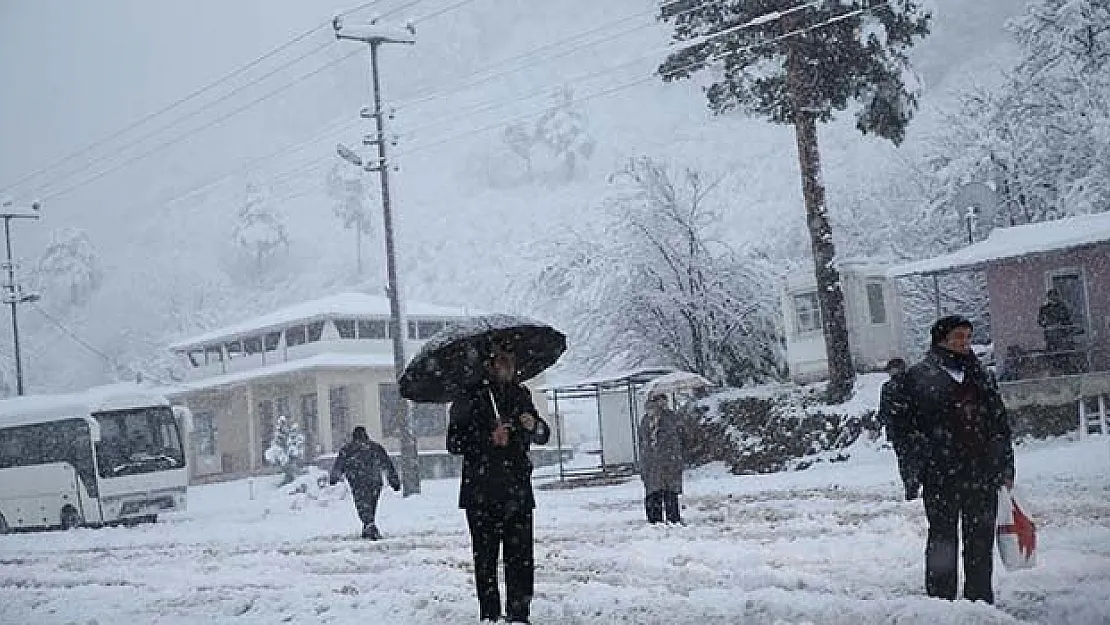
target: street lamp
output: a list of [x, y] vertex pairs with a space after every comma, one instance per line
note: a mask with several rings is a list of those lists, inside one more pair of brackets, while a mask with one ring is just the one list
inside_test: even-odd
[[10, 229], [11, 219], [40, 219], [41, 204], [36, 201], [31, 204], [31, 212], [15, 212], [13, 199], [5, 199], [0, 204], [1, 211], [0, 215], [4, 220], [5, 235], [7, 258], [4, 268], [7, 272], [7, 279], [3, 301], [11, 306], [14, 358], [16, 371], [17, 395], [24, 395], [24, 389], [18, 323], [17, 306], [21, 303], [31, 303], [39, 300], [40, 296], [35, 293], [24, 293], [21, 287], [16, 284]]
[[[337, 39], [355, 41], [367, 44], [370, 50], [373, 108], [364, 107], [359, 113], [362, 118], [375, 120], [376, 134], [363, 139], [364, 145], [377, 145], [377, 159], [364, 159], [343, 144], [336, 146], [339, 156], [366, 171], [379, 173], [387, 270], [387, 293], [390, 304], [390, 325], [395, 373], [399, 377], [405, 366], [404, 339], [400, 301], [401, 297], [397, 274], [388, 174], [387, 145], [381, 100], [378, 60], [378, 50], [381, 44], [394, 43], [411, 45], [415, 43], [415, 28], [411, 23], [402, 29], [380, 26], [373, 22], [368, 25], [345, 25], [338, 15], [333, 20], [333, 27]], [[413, 430], [411, 407], [407, 400], [402, 400], [401, 447], [403, 496], [420, 493], [419, 466], [416, 439]]]

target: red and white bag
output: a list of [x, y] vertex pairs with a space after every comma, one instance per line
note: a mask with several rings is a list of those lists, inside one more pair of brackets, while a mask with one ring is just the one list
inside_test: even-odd
[[998, 491], [998, 507], [996, 527], [996, 542], [1003, 565], [1009, 570], [1025, 569], [1034, 567], [1036, 563], [1036, 538], [1035, 525], [1029, 515], [1027, 506], [1009, 488], [1003, 487]]

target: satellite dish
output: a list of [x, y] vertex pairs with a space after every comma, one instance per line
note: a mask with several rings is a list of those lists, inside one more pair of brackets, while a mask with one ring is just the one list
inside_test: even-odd
[[947, 203], [960, 219], [962, 224], [966, 224], [970, 220], [974, 240], [981, 240], [986, 237], [993, 228], [1003, 224], [997, 223], [999, 204], [997, 193], [988, 184], [980, 182], [972, 182], [960, 186], [955, 193]]

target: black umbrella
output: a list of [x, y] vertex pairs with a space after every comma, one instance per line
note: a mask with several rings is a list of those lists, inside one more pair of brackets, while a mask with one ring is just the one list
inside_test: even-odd
[[446, 403], [481, 384], [485, 375], [484, 365], [496, 344], [515, 354], [518, 377], [521, 381], [534, 377], [555, 363], [567, 347], [565, 335], [548, 325], [523, 317], [498, 314], [472, 317], [464, 320], [448, 323], [445, 328], [429, 338], [405, 368], [399, 380], [400, 394], [407, 399], [419, 402]]

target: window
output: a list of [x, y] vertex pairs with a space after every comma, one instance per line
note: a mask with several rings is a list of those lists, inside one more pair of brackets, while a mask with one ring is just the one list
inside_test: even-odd
[[274, 332], [270, 332], [265, 335], [265, 351], [273, 351], [277, 350], [280, 344], [281, 336], [281, 331], [276, 331]]
[[408, 322], [409, 337], [422, 340], [430, 337], [445, 327], [445, 322], [441, 321], [424, 321], [418, 320]]
[[223, 354], [222, 349], [218, 346], [213, 346], [205, 348], [205, 364], [208, 365], [219, 363], [223, 361]]
[[167, 406], [160, 406], [103, 412], [94, 414], [101, 427], [101, 440], [97, 445], [100, 476], [105, 477], [131, 475], [185, 467], [184, 451], [180, 440], [178, 426], [171, 408]]
[[329, 389], [329, 404], [331, 419], [331, 428], [333, 448], [337, 448], [347, 440], [351, 426], [350, 425], [351, 419], [348, 387], [344, 386], [334, 386]]
[[73, 467], [92, 496], [98, 497], [98, 486], [93, 469], [93, 448], [87, 422], [81, 419], [67, 419], [58, 421], [0, 429], [0, 468], [4, 468], [61, 462], [69, 463]]
[[292, 347], [306, 343], [306, 328], [303, 324], [289, 327], [285, 330], [286, 342], [287, 346]]
[[446, 435], [447, 417], [446, 405], [425, 403], [412, 403], [414, 435], [418, 436], [431, 437]]
[[358, 320], [358, 338], [363, 339], [385, 339], [390, 338], [388, 326], [388, 321], [384, 320]]
[[885, 302], [882, 283], [876, 282], [868, 282], [866, 286], [867, 297], [871, 324], [885, 324], [887, 321], [887, 316], [885, 308]]
[[279, 397], [274, 400], [275, 412], [275, 416], [291, 418], [292, 415], [289, 409], [289, 402], [287, 397]]
[[238, 357], [245, 356], [245, 352], [241, 341], [234, 341], [232, 342], [225, 343], [225, 348], [229, 359], [234, 359]]
[[799, 294], [793, 296], [794, 303], [796, 327], [798, 333], [812, 332], [821, 330], [821, 320], [816, 291], [807, 293]]
[[320, 341], [325, 323], [325, 321], [319, 321], [307, 325], [307, 342], [315, 342]]
[[1072, 326], [1072, 332], [1080, 335], [1086, 333], [1086, 289], [1083, 278], [1079, 271], [1074, 269], [1053, 272], [1049, 277], [1049, 287], [1057, 290], [1067, 307]]
[[[401, 437], [405, 405], [399, 393], [398, 385], [391, 383], [379, 384], [379, 399], [383, 431], [384, 435], [390, 437]], [[446, 434], [447, 418], [446, 404], [411, 403], [414, 436], [427, 437], [442, 436]]]
[[342, 320], [336, 320], [333, 322], [340, 339], [352, 339], [356, 338], [356, 321], [352, 319], [344, 319]]
[[263, 451], [269, 447], [273, 435], [274, 421], [274, 404], [272, 400], [262, 400], [258, 406], [258, 411], [259, 429], [257, 433], [260, 445], [259, 449]]
[[403, 415], [402, 411], [403, 407], [398, 385], [394, 383], [381, 383], [379, 387], [379, 411], [383, 435], [387, 437], [399, 437], [401, 433], [400, 421]]
[[244, 339], [243, 342], [244, 350], [246, 354], [257, 354], [263, 352], [263, 344], [264, 340], [262, 336], [256, 336]]
[[193, 436], [193, 441], [194, 447], [198, 456], [213, 456], [217, 454], [217, 447], [216, 436], [217, 432], [213, 413], [209, 412], [198, 412], [193, 414], [193, 421], [194, 425]]
[[318, 428], [318, 399], [315, 393], [301, 395], [301, 410], [304, 438], [305, 436], [305, 450], [307, 455], [307, 459], [312, 460], [321, 450], [317, 448]]

